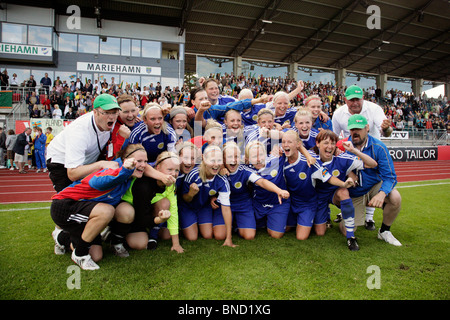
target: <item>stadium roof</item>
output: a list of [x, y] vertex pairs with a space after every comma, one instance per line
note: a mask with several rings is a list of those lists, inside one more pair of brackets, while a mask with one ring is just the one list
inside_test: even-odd
[[[101, 18], [179, 27], [179, 35], [186, 34], [186, 50], [185, 71], [195, 71], [195, 54], [228, 57], [242, 56], [244, 60], [258, 60], [276, 63], [287, 63], [296, 62], [301, 66], [338, 69], [343, 67], [348, 71], [374, 74], [385, 73], [391, 77], [408, 78], [422, 78], [429, 81], [450, 83], [450, 4], [448, 0], [323, 0], [319, 1], [307, 0], [111, 0], [52, 0], [44, 1], [22, 0], [20, 4], [53, 7], [58, 14], [66, 14], [67, 6], [75, 4], [80, 6], [82, 16], [94, 17], [94, 7], [100, 6]], [[375, 23], [373, 12], [365, 13], [369, 5], [376, 5], [380, 10], [380, 29], [367, 27], [367, 21]]]

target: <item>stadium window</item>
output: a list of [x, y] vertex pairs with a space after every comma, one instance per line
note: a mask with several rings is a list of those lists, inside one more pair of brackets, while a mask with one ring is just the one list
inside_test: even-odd
[[2, 23], [2, 37], [1, 41], [5, 43], [9, 43], [26, 44], [27, 42], [27, 27], [26, 25], [16, 24], [6, 23]]
[[182, 44], [179, 44], [179, 60], [184, 60], [184, 44], [180, 43]]
[[179, 52], [178, 54], [179, 45], [174, 43], [163, 43], [162, 46], [162, 59], [178, 60]]
[[78, 37], [78, 52], [83, 53], [99, 54], [99, 36], [81, 35], [81, 33]]
[[28, 25], [28, 44], [46, 46], [52, 46], [52, 28], [50, 27], [46, 27]]
[[142, 40], [142, 57], [149, 58], [161, 58], [161, 43], [159, 42], [144, 40]]
[[59, 34], [58, 43], [58, 51], [71, 52], [77, 52], [77, 35], [75, 34], [61, 33]]
[[120, 55], [120, 48], [121, 50], [120, 42], [120, 38], [106, 37], [104, 37], [100, 43], [100, 54], [116, 55]]
[[133, 39], [132, 42], [132, 48], [131, 55], [134, 57], [140, 57], [141, 53], [141, 41], [139, 40]]
[[17, 78], [19, 85], [19, 86], [23, 86], [25, 82], [29, 80], [31, 73], [30, 74], [31, 70], [30, 69], [8, 68], [7, 67], [8, 74], [10, 77], [10, 81], [12, 76], [15, 72], [17, 74]]
[[[61, 81], [62, 82], [66, 81], [66, 84], [69, 85], [71, 81], [75, 81], [77, 77], [77, 75], [76, 71], [71, 72], [61, 71], [55, 71], [55, 80], [58, 76]], [[39, 80], [40, 82], [40, 79]]]
[[131, 41], [130, 39], [126, 39], [122, 38], [121, 41], [121, 55], [124, 56], [130, 56], [131, 52]]

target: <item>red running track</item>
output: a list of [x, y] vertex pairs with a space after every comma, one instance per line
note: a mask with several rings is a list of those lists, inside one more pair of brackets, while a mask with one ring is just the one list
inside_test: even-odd
[[[39, 202], [47, 202], [51, 201], [51, 197], [55, 194], [52, 184], [47, 173], [36, 173], [35, 170], [29, 170], [27, 174], [19, 174], [18, 170], [11, 171], [7, 169], [0, 169], [0, 204]], [[394, 164], [399, 182], [450, 179], [450, 160], [442, 160], [438, 161], [394, 162]]]

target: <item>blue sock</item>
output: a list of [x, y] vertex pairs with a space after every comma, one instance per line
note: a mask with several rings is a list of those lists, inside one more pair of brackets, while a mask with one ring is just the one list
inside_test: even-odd
[[351, 199], [347, 199], [340, 202], [341, 210], [344, 223], [346, 230], [346, 237], [349, 238], [354, 237], [354, 223], [355, 212], [353, 204]]
[[149, 239], [159, 240], [158, 239], [158, 234], [160, 229], [160, 225], [156, 225], [158, 226], [155, 226], [150, 230], [149, 235]]

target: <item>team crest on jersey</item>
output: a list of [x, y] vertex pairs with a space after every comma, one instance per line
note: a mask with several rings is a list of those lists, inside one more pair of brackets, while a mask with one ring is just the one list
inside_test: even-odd
[[332, 175], [335, 177], [338, 177], [340, 173], [338, 169], [336, 169], [332, 171]]
[[160, 142], [162, 143], [159, 143], [157, 147], [159, 148], [157, 149], [163, 149], [164, 145], [164, 142]]
[[236, 189], [240, 189], [242, 187], [242, 183], [238, 181], [238, 182], [235, 183], [234, 186]]
[[283, 124], [283, 125], [288, 124], [286, 125], [290, 125], [290, 120], [286, 120]]
[[253, 121], [257, 121], [258, 118], [257, 115], [253, 115], [252, 118]]
[[273, 169], [270, 173], [270, 176], [274, 177], [273, 178], [277, 176], [278, 171], [274, 169], [274, 171]]
[[212, 196], [216, 194], [216, 191], [212, 189], [209, 191], [209, 195]]
[[300, 172], [299, 177], [301, 180], [305, 180], [307, 176], [308, 175], [304, 172]]

